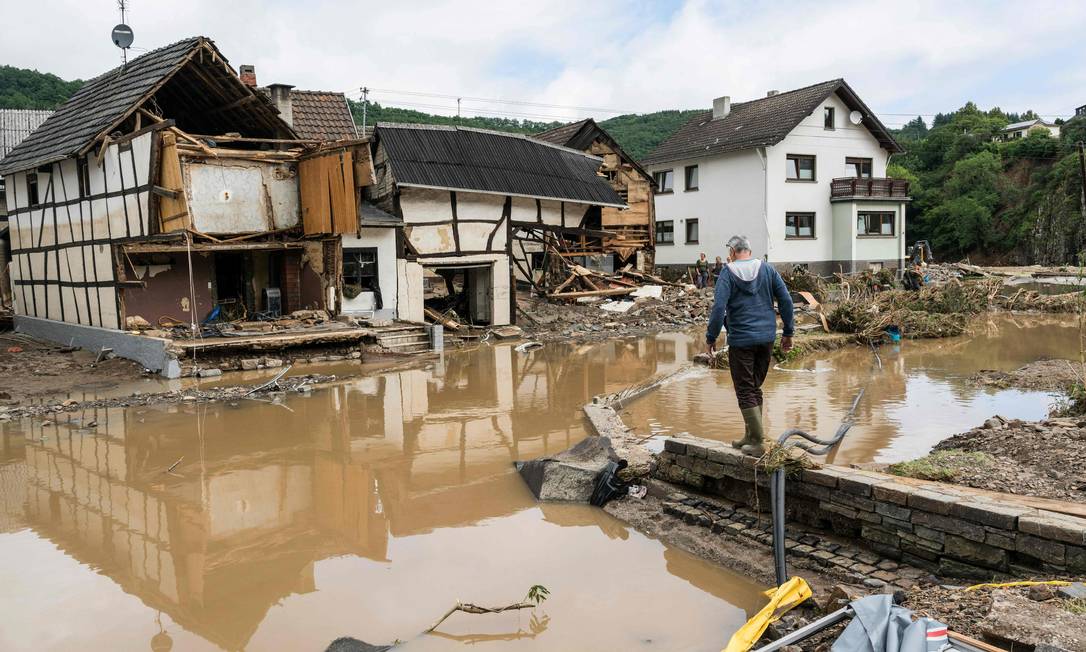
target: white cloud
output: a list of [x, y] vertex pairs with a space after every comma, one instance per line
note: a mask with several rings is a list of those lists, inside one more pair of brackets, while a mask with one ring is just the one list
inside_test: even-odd
[[[897, 1], [743, 3], [691, 0], [668, 7], [648, 2], [600, 3], [566, 0], [507, 3], [436, 0], [377, 3], [327, 0], [312, 2], [239, 0], [130, 0], [137, 47], [153, 48], [196, 33], [212, 37], [234, 65], [254, 63], [261, 83], [281, 81], [305, 88], [348, 90], [360, 86], [484, 97], [502, 97], [546, 103], [644, 111], [708, 106], [715, 95], [728, 94], [738, 101], [843, 75], [875, 110], [890, 113], [949, 111], [970, 99], [1011, 110], [1028, 108], [1066, 113], [1086, 99], [1077, 96], [1086, 62], [1080, 36], [1086, 26], [1086, 4], [1034, 2], [1024, 11], [1022, 3]], [[36, 68], [69, 78], [93, 76], [118, 63], [119, 55], [107, 36], [117, 17], [113, 0], [43, 0], [8, 6], [5, 21], [25, 28], [7, 31], [0, 43], [0, 60], [11, 65]], [[467, 101], [464, 105], [542, 116], [576, 117], [586, 112], [553, 108], [492, 105]], [[374, 94], [379, 102], [456, 106], [450, 99]], [[534, 74], [516, 75], [518, 53], [532, 52]], [[904, 120], [885, 116], [888, 124]]]

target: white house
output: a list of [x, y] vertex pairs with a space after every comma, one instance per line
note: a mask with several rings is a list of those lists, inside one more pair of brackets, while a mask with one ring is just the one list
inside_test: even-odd
[[1058, 138], [1060, 134], [1060, 126], [1054, 123], [1047, 122], [1042, 119], [1038, 118], [1037, 119], [1022, 121], [1007, 125], [1000, 134], [1000, 139], [1005, 141], [1014, 139], [1025, 138], [1032, 132], [1041, 130], [1046, 131], [1054, 138]]
[[781, 267], [800, 263], [815, 273], [847, 272], [876, 267], [899, 268], [904, 257], [904, 215], [909, 198], [907, 181], [886, 178], [886, 167], [891, 155], [904, 151], [886, 128], [842, 78], [787, 92], [770, 91], [765, 98], [733, 104], [728, 96], [715, 99], [713, 109], [695, 116], [641, 161], [656, 179], [656, 266], [685, 269], [704, 251], [711, 259], [726, 256], [725, 241], [734, 234], [749, 236], [756, 254]]

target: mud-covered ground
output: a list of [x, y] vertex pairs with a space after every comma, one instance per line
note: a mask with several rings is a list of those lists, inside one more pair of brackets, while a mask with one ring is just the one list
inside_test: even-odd
[[143, 368], [135, 362], [118, 358], [105, 359], [95, 364], [96, 354], [85, 350], [59, 346], [10, 332], [0, 333], [0, 405], [17, 405], [58, 396], [65, 396], [78, 391], [95, 391], [139, 378], [144, 374]]
[[1000, 492], [1072, 501], [1086, 501], [1086, 418], [1053, 418], [1038, 422], [1030, 422], [992, 417], [980, 427], [945, 439], [934, 447], [932, 453], [922, 458], [890, 466], [889, 470], [900, 475], [947, 482]]
[[1079, 363], [1069, 360], [1058, 359], [1054, 360], [1040, 360], [1029, 363], [1010, 372], [994, 370], [982, 370], [971, 377], [970, 381], [977, 385], [1001, 388], [1014, 388], [1049, 391], [1064, 391], [1073, 384], [1081, 381], [1083, 370]]

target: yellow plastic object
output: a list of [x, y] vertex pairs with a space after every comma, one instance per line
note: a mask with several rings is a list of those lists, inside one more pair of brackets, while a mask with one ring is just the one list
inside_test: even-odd
[[986, 588], [1004, 588], [1041, 585], [1064, 586], [1070, 586], [1072, 582], [1059, 580], [1051, 580], [1049, 581], [1015, 581], [1003, 583], [984, 583], [970, 586], [965, 588], [964, 591], [968, 592]]
[[723, 652], [748, 652], [760, 638], [768, 626], [796, 606], [811, 597], [812, 592], [806, 581], [799, 577], [793, 577], [775, 589], [771, 589], [765, 592], [766, 596], [770, 598], [768, 604], [764, 607], [742, 627], [735, 632]]

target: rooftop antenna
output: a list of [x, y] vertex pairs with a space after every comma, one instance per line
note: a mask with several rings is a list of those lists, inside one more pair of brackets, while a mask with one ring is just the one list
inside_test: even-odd
[[362, 124], [363, 136], [365, 136], [365, 132], [367, 124], [367, 115], [368, 97], [369, 91], [368, 87], [361, 87], [362, 99], [362, 107], [363, 111], [362, 116]]
[[133, 44], [134, 36], [132, 29], [125, 22], [127, 5], [126, 0], [118, 0], [118, 4], [120, 12], [120, 23], [114, 27], [111, 34], [111, 38], [114, 44], [122, 50], [122, 67], [127, 65], [127, 50]]

